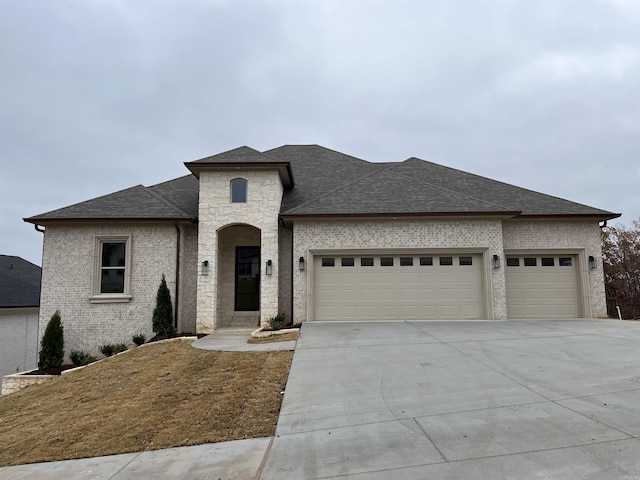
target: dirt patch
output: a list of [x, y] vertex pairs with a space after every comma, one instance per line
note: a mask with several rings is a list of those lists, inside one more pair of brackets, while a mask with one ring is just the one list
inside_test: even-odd
[[283, 334], [277, 334], [266, 337], [250, 337], [247, 342], [251, 344], [257, 344], [268, 343], [289, 341], [293, 340], [297, 340], [299, 337], [299, 332], [290, 332]]
[[274, 435], [280, 407], [293, 353], [288, 351], [268, 352], [227, 352], [196, 350], [186, 340], [149, 345], [86, 367], [80, 370], [0, 398], [0, 466], [118, 454]]

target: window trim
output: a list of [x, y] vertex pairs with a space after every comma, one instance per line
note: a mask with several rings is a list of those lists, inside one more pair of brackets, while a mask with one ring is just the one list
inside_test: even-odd
[[[230, 190], [230, 203], [247, 203], [248, 193], [248, 180], [244, 178], [239, 177], [231, 180], [229, 184]], [[233, 188], [234, 184], [240, 184], [244, 184], [244, 200], [234, 200], [234, 190]]]
[[[90, 298], [90, 303], [124, 303], [129, 302], [132, 298], [130, 289], [131, 271], [131, 254], [132, 246], [131, 235], [110, 235], [102, 236], [95, 236], [94, 247], [94, 260], [92, 290], [92, 294]], [[102, 263], [102, 249], [104, 243], [125, 243], [124, 291], [121, 293], [101, 293]]]

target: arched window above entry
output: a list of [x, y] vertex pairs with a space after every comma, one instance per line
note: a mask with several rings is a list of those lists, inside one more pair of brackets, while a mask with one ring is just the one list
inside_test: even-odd
[[231, 180], [231, 203], [245, 203], [247, 200], [247, 180], [240, 178], [235, 179]]

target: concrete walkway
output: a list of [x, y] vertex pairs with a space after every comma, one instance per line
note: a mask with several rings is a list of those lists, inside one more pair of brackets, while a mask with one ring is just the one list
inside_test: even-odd
[[104, 479], [155, 478], [164, 479], [398, 479], [504, 479], [623, 480], [640, 479], [640, 323], [611, 320], [534, 320], [528, 321], [320, 323], [304, 324], [296, 350], [275, 437], [88, 459], [0, 468], [1, 479]]

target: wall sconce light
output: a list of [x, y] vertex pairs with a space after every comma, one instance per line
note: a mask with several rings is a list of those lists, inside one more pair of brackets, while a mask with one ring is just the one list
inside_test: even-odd
[[498, 255], [494, 254], [493, 257], [493, 266], [495, 269], [500, 268], [500, 258]]
[[272, 260], [267, 260], [266, 263], [265, 275], [272, 275]]
[[588, 258], [589, 269], [593, 270], [597, 268], [596, 261], [594, 256], [590, 255]]
[[201, 275], [203, 276], [207, 276], [209, 272], [209, 264], [208, 260], [206, 260], [202, 262], [201, 267], [202, 265], [201, 271]]
[[299, 257], [299, 269], [300, 271], [304, 271], [305, 269], [305, 260], [303, 256]]

